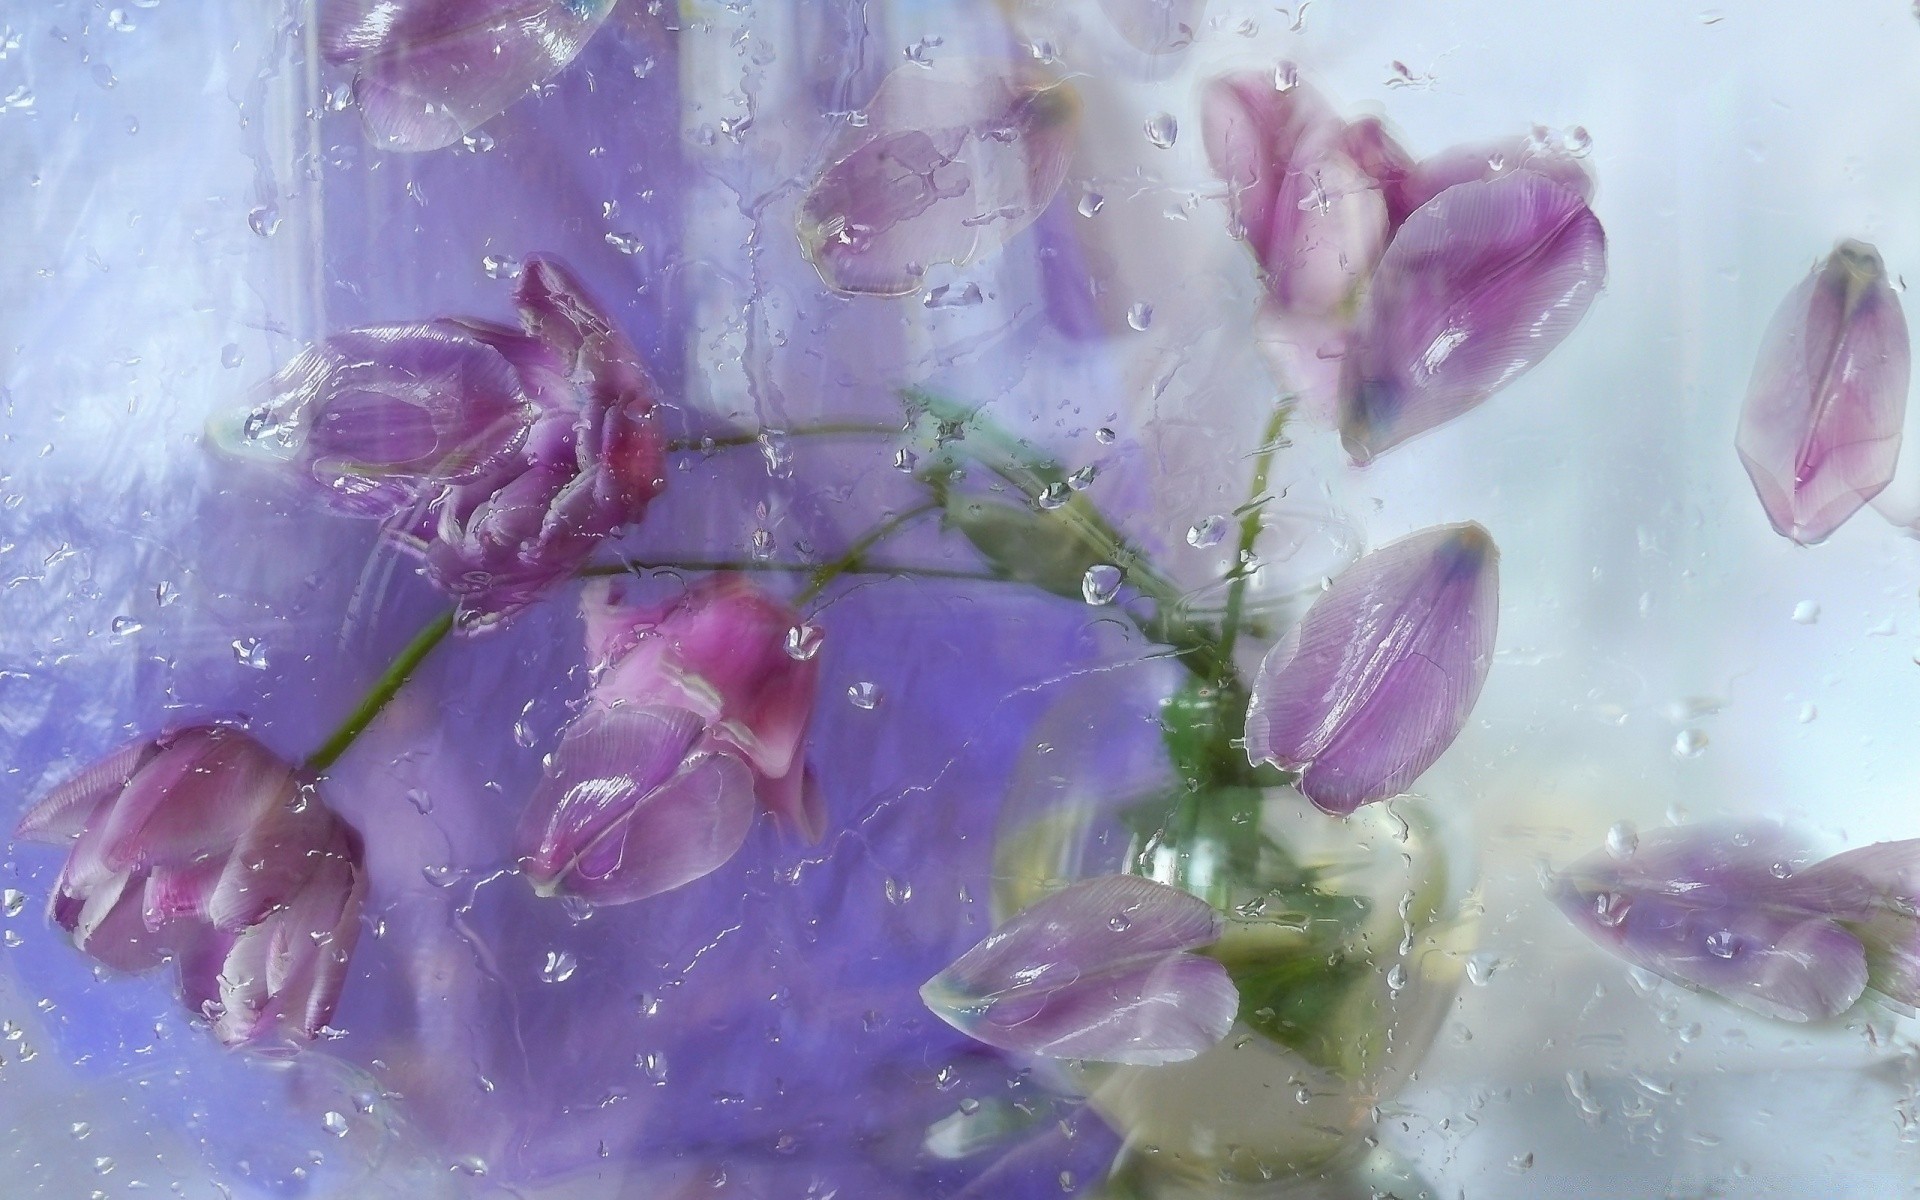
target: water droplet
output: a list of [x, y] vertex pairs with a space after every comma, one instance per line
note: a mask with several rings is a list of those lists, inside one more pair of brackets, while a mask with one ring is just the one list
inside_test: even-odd
[[1686, 759], [1697, 758], [1704, 752], [1709, 743], [1708, 736], [1702, 731], [1692, 728], [1683, 730], [1676, 736], [1672, 750], [1675, 757]]
[[230, 645], [237, 663], [248, 668], [258, 670], [267, 670], [269, 665], [264, 644], [261, 639], [247, 637], [233, 640]]
[[1090, 465], [1081, 468], [1072, 473], [1066, 481], [1069, 488], [1074, 491], [1086, 491], [1095, 480], [1097, 472], [1094, 466]]
[[818, 655], [824, 640], [824, 630], [816, 625], [804, 622], [788, 628], [785, 640], [785, 650], [789, 657], [797, 661], [811, 661]]
[[4, 915], [9, 918], [18, 916], [24, 909], [26, 902], [26, 895], [20, 889], [8, 888], [0, 892], [0, 911], [4, 911]]
[[949, 284], [940, 285], [929, 290], [923, 298], [923, 306], [930, 309], [939, 309], [975, 306], [983, 302], [984, 296], [977, 284], [970, 282], [960, 287]]
[[877, 684], [867, 681], [860, 681], [849, 686], [848, 691], [849, 700], [855, 707], [869, 711], [875, 709], [881, 701], [881, 692]]
[[405, 798], [420, 814], [424, 815], [432, 812], [433, 804], [430, 794], [423, 789], [415, 788], [408, 790], [405, 794]]
[[1100, 606], [1112, 603], [1124, 577], [1124, 573], [1116, 566], [1109, 564], [1097, 564], [1088, 568], [1082, 578], [1082, 593], [1084, 601], [1089, 605]]
[[104, 1175], [112, 1172], [116, 1165], [114, 1159], [109, 1156], [99, 1156], [93, 1160], [93, 1167], [96, 1173]]
[[667, 1059], [663, 1052], [649, 1051], [641, 1055], [638, 1064], [645, 1075], [657, 1084], [665, 1083], [668, 1075]]
[[1801, 705], [1796, 716], [1800, 724], [1807, 724], [1812, 722], [1817, 718], [1818, 712], [1816, 707], [1813, 703], [1809, 702]]
[[543, 982], [554, 984], [563, 983], [572, 977], [579, 965], [575, 953], [562, 950], [550, 951], [545, 954], [545, 962], [540, 971]]
[[[1104, 445], [1112, 445], [1117, 439], [1117, 434], [1112, 428], [1101, 427], [1095, 430], [1095, 440]], [[1920, 654], [1920, 650], [1915, 653]]]
[[1131, 920], [1125, 913], [1113, 915], [1108, 922], [1110, 929], [1116, 932], [1125, 932], [1130, 929], [1132, 924]]
[[1506, 965], [1506, 960], [1489, 953], [1480, 953], [1469, 956], [1466, 966], [1466, 977], [1473, 986], [1485, 986], [1497, 972]]
[[1592, 138], [1588, 130], [1582, 126], [1576, 126], [1568, 131], [1565, 140], [1565, 146], [1568, 153], [1574, 157], [1585, 157], [1592, 149]]
[[636, 234], [618, 231], [609, 231], [604, 235], [606, 243], [620, 254], [630, 256], [640, 253], [645, 247], [643, 240]]
[[912, 473], [917, 467], [918, 457], [912, 450], [901, 448], [896, 451], [893, 464], [896, 470], [905, 473]]
[[1404, 963], [1396, 962], [1389, 970], [1386, 977], [1386, 982], [1390, 992], [1396, 994], [1403, 990], [1408, 985], [1408, 972]]
[[1737, 937], [1731, 930], [1719, 930], [1709, 935], [1705, 940], [1705, 946], [1709, 953], [1718, 958], [1730, 959], [1736, 956], [1739, 950], [1739, 942]]
[[256, 207], [249, 212], [248, 223], [251, 230], [257, 235], [264, 238], [271, 238], [281, 226], [282, 218], [277, 208], [269, 205]]
[[982, 1106], [977, 1098], [968, 1097], [959, 1101], [958, 1108], [961, 1114], [970, 1116], [978, 1112]]
[[349, 1121], [345, 1115], [337, 1111], [328, 1111], [323, 1118], [322, 1124], [324, 1129], [336, 1137], [345, 1137], [349, 1131]]
[[1099, 213], [1106, 203], [1105, 196], [1098, 192], [1088, 191], [1082, 195], [1077, 205], [1077, 212], [1084, 217], [1091, 217]]
[[1796, 624], [1809, 625], [1816, 623], [1820, 614], [1820, 606], [1815, 602], [1803, 600], [1796, 604], [1792, 612], [1792, 619]]
[[499, 280], [517, 280], [522, 275], [522, 265], [519, 259], [508, 255], [488, 254], [482, 258], [482, 269], [489, 278]]
[[1214, 514], [1204, 518], [1190, 527], [1186, 535], [1187, 544], [1196, 548], [1208, 548], [1219, 544], [1224, 538], [1230, 522], [1225, 515]]
[[1129, 307], [1127, 314], [1127, 320], [1130, 327], [1136, 331], [1144, 331], [1151, 326], [1154, 313], [1153, 305], [1143, 302], [1137, 302]]
[[110, 627], [113, 634], [117, 636], [128, 636], [139, 631], [143, 628], [143, 623], [131, 616], [120, 615], [113, 618]]
[[222, 347], [220, 358], [222, 366], [228, 369], [237, 369], [244, 363], [244, 356], [240, 346], [236, 343], [228, 343]]
[[90, 1136], [92, 1129], [91, 1123], [84, 1121], [75, 1121], [70, 1126], [70, 1134], [76, 1140], [83, 1140]]
[[1618, 927], [1627, 917], [1631, 909], [1631, 899], [1623, 894], [1611, 892], [1600, 892], [1593, 899], [1593, 910], [1595, 917], [1601, 925], [1610, 928]]
[[1165, 149], [1174, 146], [1178, 135], [1178, 124], [1176, 118], [1170, 114], [1163, 111], [1154, 113], [1145, 122], [1144, 129], [1146, 136], [1150, 143], [1159, 148]]
[[1517, 1172], [1530, 1170], [1535, 1165], [1535, 1156], [1533, 1152], [1528, 1152], [1523, 1155], [1516, 1156], [1511, 1159], [1509, 1165], [1511, 1169]]
[[1632, 857], [1638, 848], [1639, 840], [1637, 829], [1631, 822], [1622, 820], [1611, 826], [1606, 835], [1605, 844], [1608, 854], [1616, 860], [1624, 860]]
[[1050, 484], [1041, 493], [1036, 501], [1039, 508], [1050, 511], [1055, 510], [1065, 505], [1071, 497], [1071, 491], [1063, 481]]

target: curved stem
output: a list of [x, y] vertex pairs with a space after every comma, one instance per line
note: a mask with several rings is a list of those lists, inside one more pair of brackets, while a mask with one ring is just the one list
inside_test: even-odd
[[896, 426], [885, 426], [853, 422], [830, 422], [785, 430], [766, 429], [693, 439], [678, 439], [667, 442], [667, 450], [677, 453], [705, 452], [710, 449], [743, 447], [759, 444], [762, 437], [771, 435], [787, 438], [826, 436], [864, 436], [898, 438], [904, 435], [904, 430]]
[[840, 575], [858, 568], [868, 550], [915, 519], [941, 508], [940, 504], [928, 503], [895, 515], [877, 524], [855, 540], [840, 557], [820, 567], [806, 585], [793, 600], [794, 607], [798, 608], [818, 596], [823, 589]]
[[309, 756], [304, 765], [309, 772], [322, 773], [333, 765], [371, 724], [411, 677], [420, 664], [446, 637], [453, 627], [454, 613], [449, 610], [421, 629], [387, 668], [355, 709], [319, 749]]
[[1261, 446], [1255, 460], [1255, 469], [1248, 500], [1242, 511], [1236, 557], [1230, 572], [1231, 580], [1226, 601], [1219, 646], [1221, 657], [1230, 663], [1239, 630], [1253, 551], [1262, 527], [1262, 510], [1269, 482], [1272, 463], [1291, 408], [1291, 397], [1282, 397], [1270, 416], [1264, 431]]

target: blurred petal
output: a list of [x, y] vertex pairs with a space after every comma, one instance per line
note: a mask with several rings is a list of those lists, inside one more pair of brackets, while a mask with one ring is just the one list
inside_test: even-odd
[[1206, 0], [1100, 0], [1101, 9], [1119, 33], [1134, 47], [1149, 54], [1163, 54], [1182, 49], [1191, 43], [1205, 13]]
[[161, 751], [133, 777], [117, 801], [104, 814], [100, 852], [102, 861], [113, 870], [190, 862], [210, 854], [227, 852], [249, 827], [294, 791], [291, 767], [243, 731], [219, 726], [200, 726], [160, 739]]
[[1866, 952], [1870, 987], [1910, 1007], [1920, 1007], [1920, 839], [1875, 844], [1839, 854], [1795, 875], [1789, 884], [1796, 903], [1836, 917], [1861, 941]]
[[418, 325], [384, 325], [346, 331], [302, 352], [267, 384], [268, 395], [257, 406], [212, 429], [214, 443], [228, 454], [297, 472], [313, 481], [334, 507], [350, 514], [384, 519], [417, 503], [430, 484], [472, 477], [518, 449], [529, 416], [528, 399], [514, 366], [498, 347], [520, 337], [510, 329], [445, 320]]
[[1004, 244], [1038, 218], [1063, 184], [1077, 117], [1077, 102], [1065, 85], [1032, 81], [1007, 64], [943, 57], [930, 68], [909, 64], [890, 73], [866, 107], [867, 123], [846, 128], [800, 206], [798, 227], [802, 248], [829, 287], [848, 294], [903, 295], [916, 289], [927, 266], [937, 263], [963, 264]]
[[1737, 435], [1737, 449], [1774, 529], [1803, 546], [1823, 540], [1892, 479], [1900, 447], [1909, 382], [1909, 344], [1905, 318], [1877, 251], [1864, 243], [1846, 240], [1785, 299], [1769, 327], [1749, 387]]
[[1627, 961], [1680, 982], [1708, 990], [1764, 1015], [1798, 1021], [1831, 1017], [1853, 1005], [1868, 983], [1867, 959], [1859, 939], [1833, 919], [1790, 903], [1793, 893], [1772, 875], [1775, 848], [1745, 848], [1722, 826], [1665, 831], [1654, 847], [1642, 846], [1623, 859], [1603, 850], [1573, 865], [1556, 880], [1552, 894], [1562, 909], [1589, 937]]
[[159, 751], [153, 740], [144, 738], [127, 745], [99, 760], [84, 767], [75, 775], [53, 788], [30, 808], [17, 824], [14, 836], [22, 840], [53, 844], [75, 841], [92, 821], [94, 812], [101, 804], [118, 796], [128, 783]]
[[1485, 681], [1491, 661], [1498, 619], [1498, 551], [1482, 527], [1469, 523], [1425, 530], [1373, 552], [1339, 575], [1285, 640], [1267, 655], [1252, 686], [1246, 742], [1249, 759], [1300, 772], [1299, 790], [1326, 812], [1345, 815], [1365, 803], [1399, 794], [1435, 761], [1461, 731]]
[[1152, 1065], [1191, 1059], [1221, 1040], [1232, 1026], [1239, 995], [1220, 963], [1185, 952], [1218, 941], [1224, 923], [1209, 904], [1187, 893], [1137, 876], [1109, 876], [1072, 885], [1022, 911], [921, 988], [922, 999], [936, 1015], [973, 1037], [1000, 1048], [1053, 1057]]
[[333, 0], [324, 6], [319, 29], [323, 52], [329, 60], [355, 66], [354, 94], [370, 134], [385, 148], [406, 151], [430, 150], [452, 144], [568, 65], [614, 9], [615, 0]]
[[1395, 228], [1413, 212], [1456, 184], [1495, 179], [1521, 170], [1544, 176], [1574, 193], [1590, 205], [1594, 194], [1593, 181], [1582, 162], [1565, 151], [1538, 138], [1515, 137], [1500, 141], [1453, 147], [1410, 166], [1385, 187]]
[[755, 810], [752, 772], [730, 754], [712, 752], [695, 744], [705, 727], [696, 714], [680, 709], [595, 706], [569, 727], [554, 755], [552, 773], [538, 786], [521, 828], [522, 867], [536, 888], [606, 904], [626, 903], [676, 888], [710, 873], [731, 858], [745, 838]]
[[1380, 257], [1388, 239], [1387, 206], [1379, 185], [1348, 153], [1348, 128], [1309, 85], [1294, 83], [1281, 91], [1274, 72], [1246, 72], [1214, 81], [1204, 95], [1204, 137], [1215, 170], [1227, 181], [1235, 226], [1252, 248], [1267, 278], [1272, 297], [1282, 308], [1307, 314], [1326, 314], [1344, 305]]
[[1345, 371], [1342, 436], [1353, 459], [1359, 464], [1476, 406], [1535, 365], [1569, 335], [1589, 307], [1605, 276], [1605, 239], [1600, 224], [1578, 193], [1529, 170], [1489, 180], [1458, 184], [1415, 211], [1396, 234], [1374, 274]]

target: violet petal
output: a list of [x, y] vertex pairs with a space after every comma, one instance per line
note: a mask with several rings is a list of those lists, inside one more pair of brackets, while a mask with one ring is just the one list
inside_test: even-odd
[[676, 888], [712, 872], [733, 856], [746, 836], [755, 808], [752, 772], [735, 757], [696, 745], [705, 725], [695, 713], [677, 709], [595, 706], [570, 726], [554, 753], [552, 773], [537, 788], [521, 828], [522, 867], [538, 890], [572, 895], [600, 904], [626, 903]]
[[1459, 733], [1483, 686], [1492, 656], [1498, 617], [1498, 551], [1483, 527], [1470, 523], [1426, 530], [1374, 551], [1337, 576], [1291, 633], [1267, 655], [1253, 684], [1245, 738], [1249, 759], [1300, 772], [1299, 789], [1322, 810], [1341, 815], [1404, 790], [1439, 757]]
[[369, 132], [380, 145], [393, 150], [424, 151], [451, 145], [568, 65], [611, 13], [616, 0], [333, 0], [322, 8], [320, 42], [327, 59], [355, 66], [354, 94]]
[[963, 264], [999, 247], [1037, 220], [1064, 182], [1077, 116], [1077, 102], [1065, 84], [1030, 80], [1005, 64], [942, 57], [930, 68], [909, 64], [890, 73], [865, 108], [867, 123], [846, 129], [799, 207], [798, 230], [803, 250], [828, 286], [840, 292], [900, 296], [916, 290], [926, 267], [935, 263]]
[[1594, 181], [1581, 161], [1565, 151], [1534, 138], [1513, 137], [1502, 141], [1452, 147], [1417, 163], [1386, 185], [1389, 206], [1396, 229], [1414, 211], [1458, 183], [1492, 180], [1522, 170], [1542, 175], [1574, 192], [1590, 205], [1594, 194]]
[[1579, 194], [1535, 172], [1519, 171], [1495, 179], [1454, 185], [1413, 213], [1392, 240], [1372, 279], [1343, 381], [1342, 437], [1355, 463], [1363, 462], [1467, 411], [1533, 367], [1573, 331], [1605, 279], [1604, 230]]
[[1217, 941], [1225, 925], [1213, 907], [1186, 892], [1136, 876], [1108, 876], [1075, 884], [1023, 910], [921, 988], [922, 999], [935, 1014], [974, 1038], [1004, 1049], [1047, 1056], [1154, 1066], [1193, 1058], [1225, 1037], [1238, 1011], [1237, 991], [1220, 963], [1186, 952]]
[[1821, 541], [1891, 481], [1901, 444], [1909, 381], [1909, 340], [1904, 314], [1877, 251], [1864, 243], [1846, 240], [1785, 299], [1770, 324], [1750, 383], [1736, 438], [1737, 449], [1774, 529], [1803, 546]]
[[1798, 904], [1831, 914], [1861, 940], [1866, 952], [1870, 986], [1904, 1005], [1920, 1008], [1920, 839], [1873, 844], [1837, 855], [1795, 875], [1787, 884]]

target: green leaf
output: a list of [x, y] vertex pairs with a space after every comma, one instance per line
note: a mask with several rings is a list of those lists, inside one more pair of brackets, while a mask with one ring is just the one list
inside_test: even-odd
[[1354, 1006], [1366, 1004], [1363, 995], [1375, 970], [1369, 961], [1344, 949], [1339, 939], [1316, 939], [1297, 952], [1222, 961], [1240, 992], [1239, 1020], [1258, 1033], [1298, 1053], [1305, 1060], [1348, 1079], [1358, 1078], [1372, 1061], [1377, 1037], [1369, 1036], [1365, 1023], [1356, 1028]]

